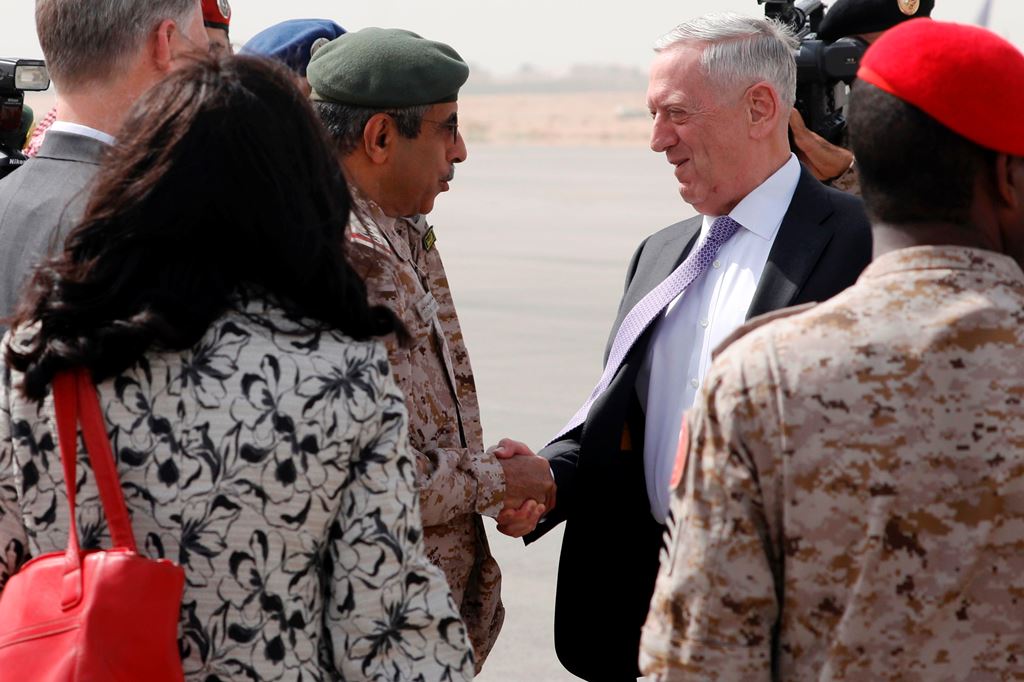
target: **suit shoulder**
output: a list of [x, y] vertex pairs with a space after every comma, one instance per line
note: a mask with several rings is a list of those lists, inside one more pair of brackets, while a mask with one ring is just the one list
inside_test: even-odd
[[22, 187], [32, 173], [30, 162], [23, 165], [0, 180], [0, 203], [9, 203], [13, 198], [17, 196]]
[[845, 223], [854, 225], [858, 227], [869, 228], [870, 224], [863, 202], [860, 197], [823, 185], [823, 188], [827, 194], [835, 210], [833, 217], [841, 220]]
[[811, 302], [769, 312], [752, 318], [736, 329], [718, 344], [712, 351], [712, 360], [716, 359], [728, 348], [752, 332], [778, 320], [789, 318], [802, 314], [816, 307], [819, 303]]

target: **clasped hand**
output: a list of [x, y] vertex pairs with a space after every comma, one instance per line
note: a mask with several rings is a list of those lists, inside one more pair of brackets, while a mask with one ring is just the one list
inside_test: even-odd
[[523, 443], [509, 439], [503, 439], [488, 451], [496, 456], [503, 468], [506, 482], [505, 504], [498, 516], [498, 530], [511, 537], [520, 537], [534, 530], [541, 517], [555, 506], [556, 486], [547, 460], [537, 455]]

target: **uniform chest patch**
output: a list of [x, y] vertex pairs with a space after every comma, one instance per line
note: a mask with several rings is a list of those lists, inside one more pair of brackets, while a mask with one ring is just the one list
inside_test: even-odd
[[433, 320], [439, 309], [439, 304], [431, 293], [427, 292], [416, 304], [417, 314], [424, 323], [428, 323]]

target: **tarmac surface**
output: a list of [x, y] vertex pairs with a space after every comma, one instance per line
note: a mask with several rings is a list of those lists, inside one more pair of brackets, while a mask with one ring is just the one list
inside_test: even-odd
[[[693, 215], [694, 211], [680, 199], [672, 170], [663, 157], [645, 148], [556, 148], [470, 145], [468, 162], [458, 165], [450, 194], [440, 196], [429, 221], [434, 224], [475, 371], [482, 411], [485, 441], [491, 445], [504, 436], [524, 441], [535, 450], [541, 448], [586, 399], [601, 374], [603, 350], [621, 293], [628, 260], [642, 239], [660, 228]], [[507, 612], [503, 631], [478, 680], [482, 682], [563, 682], [577, 679], [558, 664], [553, 645], [553, 609], [561, 527], [529, 547], [496, 532], [494, 521], [486, 520], [492, 548], [503, 570], [503, 598]]]

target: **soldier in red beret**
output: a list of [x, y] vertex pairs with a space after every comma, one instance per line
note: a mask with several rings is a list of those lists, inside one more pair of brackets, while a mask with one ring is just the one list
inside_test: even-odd
[[229, 29], [232, 11], [228, 0], [202, 0], [202, 7], [204, 23], [209, 39], [211, 54], [232, 54], [233, 50], [229, 37]]
[[851, 134], [874, 238], [874, 260], [852, 287], [823, 303], [752, 321], [719, 347], [701, 399], [686, 417], [687, 437], [680, 442], [684, 475], [671, 503], [675, 520], [643, 637], [641, 667], [655, 680], [1006, 680], [1019, 678], [1024, 665], [1020, 595], [1024, 595], [1024, 270], [1024, 55], [1005, 40], [979, 27], [916, 19], [889, 30], [864, 55], [850, 105]]

